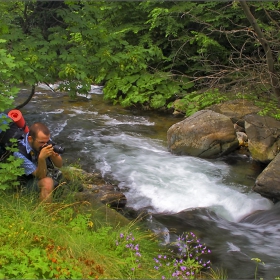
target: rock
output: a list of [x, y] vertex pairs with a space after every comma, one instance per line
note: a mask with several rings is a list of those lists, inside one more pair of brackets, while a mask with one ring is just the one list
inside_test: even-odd
[[89, 200], [97, 200], [103, 203], [103, 204], [110, 205], [110, 207], [114, 209], [118, 209], [122, 208], [126, 205], [127, 201], [125, 196], [118, 187], [110, 184], [107, 184], [99, 173], [88, 173], [84, 170], [72, 167], [64, 168], [63, 173], [68, 180], [74, 180], [79, 182], [79, 183], [83, 182], [83, 190], [79, 191], [82, 193], [79, 197], [85, 197]]
[[254, 191], [260, 194], [265, 197], [270, 198], [275, 201], [276, 200], [280, 201], [280, 174], [279, 170], [280, 162], [280, 152], [270, 163], [257, 178], [255, 184], [253, 188]]
[[119, 188], [115, 186], [106, 184], [108, 185], [103, 185], [99, 186], [95, 185], [86, 185], [84, 186], [87, 190], [91, 192], [93, 197], [98, 198], [103, 204], [110, 205], [111, 208], [118, 209], [123, 208], [126, 204], [127, 200], [124, 194], [120, 192]]
[[234, 128], [236, 132], [245, 132], [245, 128], [238, 125], [239, 124], [234, 123]]
[[253, 114], [254, 115], [249, 115], [245, 117], [245, 127], [246, 133], [248, 137], [248, 148], [250, 152], [253, 159], [260, 162], [268, 164], [269, 162], [273, 160], [278, 153], [280, 148], [280, 122], [270, 117], [266, 117], [260, 116]]
[[247, 100], [241, 99], [236, 99], [238, 100], [229, 101], [222, 103], [213, 105], [209, 107], [209, 109], [216, 112], [224, 115], [229, 117], [232, 121], [233, 123], [238, 125], [239, 126], [244, 128], [244, 119], [246, 115], [251, 114], [255, 114], [259, 112], [260, 108], [254, 105], [253, 102]]
[[101, 203], [99, 198], [95, 197], [91, 191], [87, 190], [84, 190], [86, 191], [76, 193], [75, 196], [76, 201], [78, 201], [83, 202], [78, 206], [82, 208], [78, 210], [84, 213], [89, 213], [93, 215], [90, 215], [94, 218], [93, 223], [96, 224], [95, 220], [96, 221], [101, 221], [105, 224], [106, 223], [115, 227], [116, 226], [123, 226], [128, 225], [130, 221], [127, 219], [117, 211], [108, 207], [102, 203]]
[[168, 149], [173, 153], [183, 155], [188, 155], [206, 158], [215, 158], [229, 153], [238, 148], [239, 145], [233, 125], [229, 117], [223, 115], [209, 110], [202, 110], [185, 119], [184, 120], [173, 125], [167, 130]]
[[243, 132], [236, 132], [237, 138], [239, 142], [239, 146], [247, 146], [248, 144], [248, 139], [247, 135]]

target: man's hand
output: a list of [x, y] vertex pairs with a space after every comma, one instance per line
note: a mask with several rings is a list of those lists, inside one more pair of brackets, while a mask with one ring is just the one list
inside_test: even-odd
[[50, 156], [57, 154], [53, 151], [53, 147], [52, 145], [48, 145], [44, 147], [44, 145], [42, 148], [39, 155], [38, 159], [45, 159], [49, 157], [52, 157]]

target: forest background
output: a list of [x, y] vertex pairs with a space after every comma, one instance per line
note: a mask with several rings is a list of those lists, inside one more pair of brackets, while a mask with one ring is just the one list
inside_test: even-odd
[[1, 90], [3, 101], [0, 106], [1, 111], [10, 108], [12, 100], [8, 98], [19, 90], [12, 87], [20, 83], [35, 85], [40, 82], [50, 84], [60, 81], [64, 81], [59, 90], [67, 91], [72, 99], [77, 92], [88, 93], [91, 84], [103, 85], [105, 99], [126, 107], [136, 106], [144, 109], [167, 110], [173, 107], [174, 101], [180, 99], [185, 114], [189, 115], [206, 106], [232, 98], [249, 98], [263, 103], [264, 113], [276, 108], [280, 101], [279, 68], [280, 30], [279, 26], [280, 10], [280, 2], [212, 1], [199, 2], [182, 1], [0, 1], [0, 64]]

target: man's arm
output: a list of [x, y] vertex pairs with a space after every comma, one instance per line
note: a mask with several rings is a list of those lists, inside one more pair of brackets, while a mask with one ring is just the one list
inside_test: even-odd
[[59, 168], [61, 168], [63, 164], [63, 161], [61, 156], [57, 153], [53, 152], [53, 153], [50, 157], [50, 158], [55, 166]]

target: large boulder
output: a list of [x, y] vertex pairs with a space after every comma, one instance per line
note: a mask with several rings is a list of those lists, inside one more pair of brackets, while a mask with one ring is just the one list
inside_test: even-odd
[[280, 145], [280, 122], [270, 117], [259, 116], [254, 114], [245, 117], [245, 129], [248, 139], [248, 148], [250, 152], [253, 159], [260, 162], [266, 163], [266, 164], [273, 160], [279, 151]]
[[173, 125], [167, 130], [168, 149], [173, 153], [181, 155], [188, 155], [206, 158], [215, 158], [229, 153], [238, 148], [239, 144], [232, 122], [229, 117], [223, 115], [209, 110], [202, 110], [185, 119], [184, 120]]
[[257, 178], [255, 184], [253, 188], [254, 191], [260, 194], [265, 197], [270, 198], [274, 200], [280, 200], [280, 174], [279, 170], [280, 162], [280, 152], [270, 163]]

